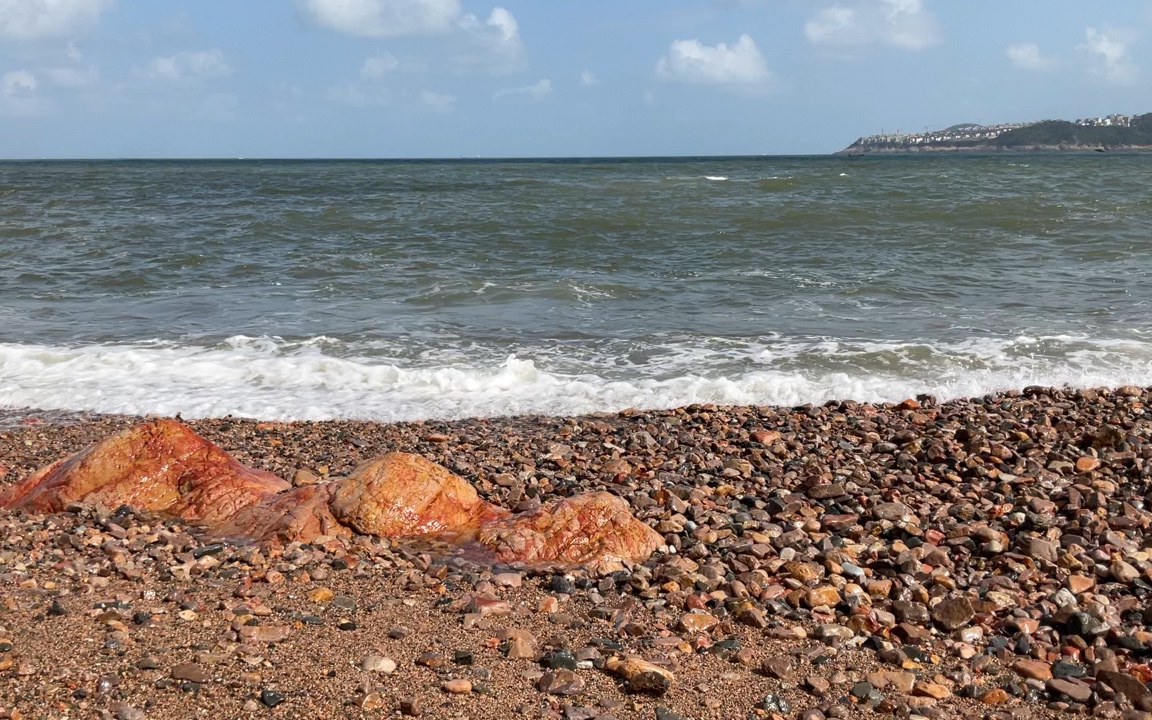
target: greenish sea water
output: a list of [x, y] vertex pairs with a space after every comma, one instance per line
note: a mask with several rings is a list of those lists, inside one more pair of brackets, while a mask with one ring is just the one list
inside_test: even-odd
[[332, 418], [411, 419], [538, 413], [564, 414], [708, 402], [794, 405], [831, 399], [894, 400], [925, 392], [947, 398], [1033, 384], [1152, 384], [1152, 157], [1136, 154], [906, 157], [775, 157], [525, 161], [164, 161], [0, 163], [0, 406], [309, 419]]

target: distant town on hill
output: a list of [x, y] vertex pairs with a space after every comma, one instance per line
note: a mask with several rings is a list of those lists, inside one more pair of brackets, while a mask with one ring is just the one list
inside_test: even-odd
[[919, 133], [885, 133], [862, 137], [837, 154], [850, 155], [952, 151], [1075, 151], [1152, 150], [1152, 112], [1141, 115], [1115, 115], [1074, 120], [1047, 120], [1029, 123], [1010, 123], [993, 125], [961, 124], [944, 129]]

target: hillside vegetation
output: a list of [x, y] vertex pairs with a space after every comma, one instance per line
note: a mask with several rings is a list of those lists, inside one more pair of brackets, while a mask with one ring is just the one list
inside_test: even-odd
[[1152, 146], [1152, 112], [1132, 119], [1130, 126], [1087, 126], [1061, 120], [1048, 120], [1007, 131], [991, 141], [990, 145], [1007, 148], [1025, 146], [1089, 145], [1106, 147], [1121, 146]]

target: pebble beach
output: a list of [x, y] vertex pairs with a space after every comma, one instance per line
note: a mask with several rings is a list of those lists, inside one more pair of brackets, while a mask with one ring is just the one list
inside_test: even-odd
[[[245, 463], [302, 485], [345, 475], [364, 460], [395, 450], [421, 454], [473, 483], [484, 499], [516, 511], [593, 489], [612, 492], [665, 539], [649, 561], [603, 575], [571, 567], [479, 565], [440, 546], [368, 538], [275, 548], [222, 544], [192, 525], [126, 508], [75, 507], [54, 516], [0, 514], [0, 718], [353, 717], [636, 719], [803, 718], [1150, 718], [1152, 554], [1147, 549], [1151, 389], [1126, 386], [1086, 390], [1039, 387], [941, 403], [926, 395], [897, 404], [838, 402], [796, 407], [695, 405], [678, 409], [564, 417], [531, 416], [438, 422], [270, 422], [233, 418], [192, 420], [188, 425]], [[136, 417], [9, 411], [0, 428], [0, 482], [6, 483], [140, 421]]]

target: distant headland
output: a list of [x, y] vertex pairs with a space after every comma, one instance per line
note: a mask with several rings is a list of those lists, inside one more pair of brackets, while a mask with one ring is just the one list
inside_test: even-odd
[[852, 155], [936, 152], [954, 152], [1085, 151], [1104, 152], [1116, 150], [1152, 150], [1152, 112], [1141, 115], [1115, 115], [1071, 121], [1049, 120], [1027, 123], [1010, 123], [993, 125], [961, 124], [938, 130], [919, 133], [885, 133], [862, 137], [836, 154]]

